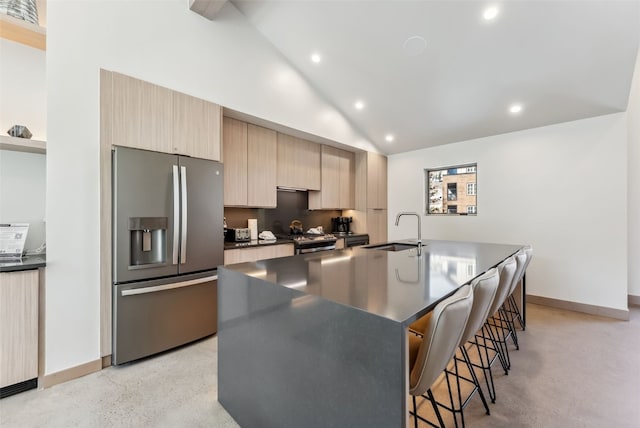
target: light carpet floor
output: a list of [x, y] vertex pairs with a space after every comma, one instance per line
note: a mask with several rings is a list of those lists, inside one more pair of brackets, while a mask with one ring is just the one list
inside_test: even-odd
[[[527, 308], [527, 330], [518, 332], [520, 351], [511, 350], [512, 369], [506, 377], [498, 365], [493, 366], [498, 400], [490, 405], [491, 415], [486, 416], [478, 396], [474, 397], [465, 411], [467, 427], [640, 427], [640, 307], [630, 307], [630, 322], [620, 321], [529, 304]], [[129, 365], [114, 367], [46, 389], [33, 390], [0, 400], [0, 428], [52, 427], [199, 427], [232, 428], [239, 427], [217, 401], [217, 339], [213, 337], [173, 351]], [[437, 395], [443, 399], [443, 384], [435, 388]], [[428, 406], [423, 405], [419, 411], [429, 416]], [[445, 414], [448, 426], [453, 419]]]

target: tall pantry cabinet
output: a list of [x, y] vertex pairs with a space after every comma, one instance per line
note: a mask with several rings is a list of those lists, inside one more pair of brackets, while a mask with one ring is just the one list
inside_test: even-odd
[[370, 243], [387, 242], [387, 158], [380, 154], [369, 152], [356, 153], [356, 209], [345, 214], [354, 216], [353, 228], [354, 232], [369, 234]]

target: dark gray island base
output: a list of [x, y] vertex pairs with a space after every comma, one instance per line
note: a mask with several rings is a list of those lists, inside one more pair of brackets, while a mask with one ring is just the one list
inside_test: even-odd
[[424, 241], [422, 257], [417, 257], [415, 249], [393, 252], [360, 247], [225, 266], [218, 269], [218, 400], [242, 427], [379, 427], [406, 427], [408, 415], [406, 404], [408, 385], [406, 327], [460, 287], [517, 251], [522, 246], [441, 241]]

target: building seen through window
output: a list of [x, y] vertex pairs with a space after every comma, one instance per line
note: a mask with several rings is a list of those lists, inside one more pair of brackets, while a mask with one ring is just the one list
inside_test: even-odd
[[471, 164], [469, 165], [464, 165], [425, 170], [426, 188], [426, 214], [432, 214], [477, 215], [477, 164]]

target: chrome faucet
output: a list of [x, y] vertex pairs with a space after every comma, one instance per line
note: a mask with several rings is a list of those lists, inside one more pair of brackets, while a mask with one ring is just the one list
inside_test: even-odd
[[421, 234], [421, 218], [419, 214], [415, 212], [402, 212], [397, 214], [396, 218], [395, 225], [398, 226], [400, 218], [400, 217], [408, 215], [416, 216], [418, 220], [418, 237], [417, 256], [421, 256], [422, 249]]

